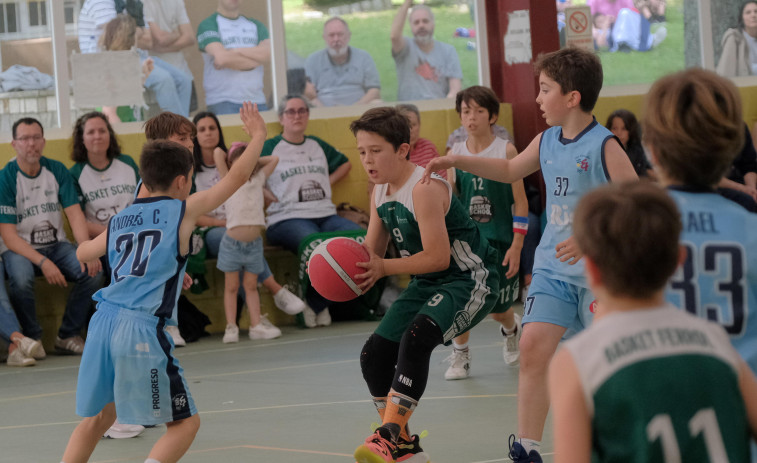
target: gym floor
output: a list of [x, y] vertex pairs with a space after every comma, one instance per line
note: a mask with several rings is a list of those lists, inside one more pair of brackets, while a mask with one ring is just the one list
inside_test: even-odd
[[[291, 326], [283, 327], [283, 337], [269, 341], [250, 341], [245, 335], [238, 344], [222, 344], [220, 334], [204, 338], [176, 351], [201, 416], [201, 429], [182, 462], [217, 462], [268, 461], [291, 463], [351, 462], [354, 449], [371, 433], [371, 424], [379, 420], [360, 372], [359, 355], [364, 342], [376, 326], [376, 322], [338, 322], [329, 327], [306, 330]], [[511, 461], [506, 457], [509, 434], [516, 431], [517, 367], [505, 367], [502, 357], [503, 342], [496, 323], [488, 319], [473, 329], [470, 344], [472, 356], [471, 378], [459, 381], [445, 381], [443, 376], [450, 347], [440, 347], [432, 354], [428, 387], [410, 422], [413, 434], [428, 429], [428, 435], [420, 442], [434, 463], [480, 463]], [[59, 462], [68, 439], [79, 419], [75, 414], [75, 389], [80, 357], [50, 355], [35, 366], [24, 368], [0, 367], [0, 461]], [[151, 446], [165, 431], [160, 425], [133, 439], [101, 439], [90, 461], [102, 463], [143, 462]], [[552, 461], [551, 429], [548, 421], [543, 446], [545, 461]]]

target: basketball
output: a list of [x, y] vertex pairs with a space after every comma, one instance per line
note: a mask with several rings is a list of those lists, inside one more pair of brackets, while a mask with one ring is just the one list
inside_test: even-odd
[[357, 285], [363, 280], [355, 280], [354, 275], [364, 273], [365, 269], [358, 267], [356, 263], [369, 261], [369, 255], [362, 245], [351, 238], [337, 237], [325, 240], [314, 249], [308, 261], [308, 273], [312, 287], [321, 295], [327, 299], [337, 302], [349, 301], [361, 295], [362, 292]]

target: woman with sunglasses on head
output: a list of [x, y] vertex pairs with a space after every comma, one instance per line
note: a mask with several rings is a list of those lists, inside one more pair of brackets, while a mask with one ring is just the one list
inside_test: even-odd
[[[296, 254], [303, 238], [315, 233], [356, 230], [360, 228], [357, 224], [337, 215], [331, 199], [331, 186], [346, 176], [352, 167], [346, 156], [319, 138], [306, 134], [309, 118], [309, 107], [301, 95], [288, 95], [283, 98], [278, 111], [283, 133], [266, 141], [260, 156], [275, 155], [280, 159], [273, 173], [267, 180], [267, 186], [277, 199], [267, 209], [267, 236], [269, 244], [280, 245]], [[329, 302], [321, 297], [311, 289], [306, 296], [309, 307], [303, 312], [306, 326], [310, 327], [330, 325], [331, 319], [328, 309]]]

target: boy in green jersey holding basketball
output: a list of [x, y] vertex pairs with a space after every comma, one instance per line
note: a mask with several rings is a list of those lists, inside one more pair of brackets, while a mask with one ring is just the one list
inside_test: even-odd
[[[371, 216], [365, 242], [371, 261], [359, 264], [366, 272], [355, 277], [364, 280], [360, 286], [365, 291], [384, 275], [411, 274], [413, 278], [406, 289], [392, 305], [373, 334], [368, 339], [361, 354], [362, 373], [383, 423], [354, 453], [359, 463], [386, 463], [391, 462], [428, 463], [428, 456], [418, 447], [418, 436], [410, 436], [407, 423], [426, 387], [431, 353], [439, 344], [447, 344], [485, 318], [495, 304], [499, 283], [497, 255], [469, 216], [468, 211], [452, 193], [450, 184], [435, 174], [428, 183], [420, 183], [425, 169], [416, 166], [407, 159], [410, 131], [407, 118], [392, 107], [370, 109], [351, 125], [362, 164], [375, 188], [372, 193]], [[402, 258], [381, 259], [391, 238]]]
[[687, 253], [679, 244], [681, 220], [673, 199], [662, 189], [648, 181], [605, 186], [586, 194], [576, 208], [574, 220], [574, 236], [584, 257], [588, 283], [597, 299], [598, 309], [592, 325], [568, 341], [552, 360], [549, 371], [549, 390], [554, 414], [556, 462], [749, 462], [749, 434], [757, 436], [757, 381], [749, 368], [733, 347], [724, 329], [717, 324], [693, 316], [666, 302], [664, 292], [667, 282]]

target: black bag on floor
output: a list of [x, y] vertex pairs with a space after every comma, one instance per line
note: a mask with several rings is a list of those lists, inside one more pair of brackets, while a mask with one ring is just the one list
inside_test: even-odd
[[179, 330], [182, 337], [188, 342], [194, 342], [202, 337], [211, 335], [204, 328], [211, 323], [210, 319], [202, 312], [185, 296], [181, 295], [178, 300], [177, 307], [177, 315]]

